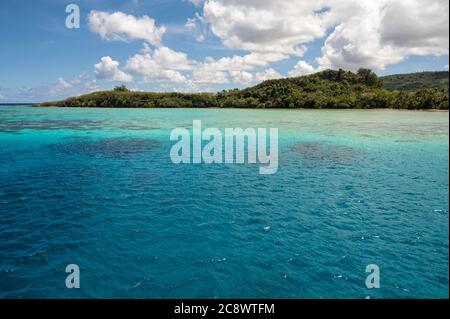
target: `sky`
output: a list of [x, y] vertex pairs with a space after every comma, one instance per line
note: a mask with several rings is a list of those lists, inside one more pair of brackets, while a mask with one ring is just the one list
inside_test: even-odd
[[[248, 87], [268, 79], [306, 75], [326, 69], [343, 69], [355, 71], [361, 67], [370, 68], [380, 75], [426, 71], [448, 70], [449, 58], [449, 4], [448, 0], [239, 0], [82, 0], [74, 1], [52, 0], [1, 0], [0, 5], [0, 103], [49, 101], [111, 88], [123, 84], [135, 91], [158, 91], [205, 92]], [[79, 28], [76, 27], [76, 11], [65, 12], [69, 3], [79, 7]]]

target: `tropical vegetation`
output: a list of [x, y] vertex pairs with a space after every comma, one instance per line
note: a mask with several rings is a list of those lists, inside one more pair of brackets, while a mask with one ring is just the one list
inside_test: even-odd
[[[381, 78], [369, 69], [361, 69], [355, 73], [342, 70], [327, 70], [306, 76], [265, 81], [255, 86], [244, 89], [225, 90], [217, 93], [170, 93], [136, 92], [129, 91], [124, 85], [109, 91], [101, 91], [61, 101], [37, 104], [41, 106], [81, 107], [109, 107], [118, 108], [122, 107], [145, 108], [201, 108], [208, 107], [231, 108], [277, 108], [350, 109], [354, 108], [363, 109], [383, 108], [402, 109], [426, 109], [448, 110], [449, 106], [449, 99], [448, 80], [446, 86], [419, 85], [407, 86], [409, 77], [404, 76], [388, 77], [386, 85], [386, 78]], [[392, 84], [396, 81], [397, 85]]]

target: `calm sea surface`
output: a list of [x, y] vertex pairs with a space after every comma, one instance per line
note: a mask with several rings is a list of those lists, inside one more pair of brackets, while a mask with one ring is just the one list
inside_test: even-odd
[[[0, 108], [0, 298], [64, 298], [75, 297], [174, 298], [178, 297], [221, 298], [367, 298], [448, 297], [449, 201], [449, 116], [448, 112], [371, 111], [167, 109], [83, 109], [4, 106]], [[202, 120], [203, 127], [279, 128], [279, 171], [274, 175], [259, 175], [259, 165], [174, 165], [170, 159], [170, 131], [176, 127], [190, 128], [194, 119]], [[81, 268], [81, 288], [69, 290], [65, 285], [65, 266], [76, 263]], [[366, 267], [377, 263], [381, 272], [381, 288], [369, 290], [365, 287]]]

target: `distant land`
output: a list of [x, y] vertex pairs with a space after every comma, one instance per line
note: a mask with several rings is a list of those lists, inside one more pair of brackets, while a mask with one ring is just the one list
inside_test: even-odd
[[412, 91], [424, 88], [428, 88], [447, 89], [448, 91], [449, 85], [449, 71], [442, 71], [440, 72], [424, 72], [405, 74], [391, 75], [382, 77], [383, 83], [383, 87], [388, 90], [395, 90]]
[[174, 93], [136, 92], [129, 91], [125, 86], [120, 86], [108, 91], [96, 92], [60, 101], [34, 104], [38, 106], [81, 107], [128, 108], [204, 108], [208, 107], [231, 108], [297, 108], [320, 109], [367, 109], [382, 108], [420, 110], [449, 110], [449, 72], [426, 72], [379, 77], [369, 69], [361, 69], [355, 72], [340, 70], [326, 70], [311, 75], [265, 81], [255, 86], [244, 89], [225, 90], [217, 93]]

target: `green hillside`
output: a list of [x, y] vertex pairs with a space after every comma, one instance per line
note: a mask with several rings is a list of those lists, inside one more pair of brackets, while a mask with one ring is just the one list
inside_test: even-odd
[[393, 75], [382, 77], [384, 84], [384, 88], [388, 90], [397, 90], [412, 91], [424, 88], [428, 88], [447, 89], [448, 91], [449, 85], [449, 71], [443, 71], [441, 72], [425, 72]]
[[40, 106], [84, 107], [125, 107], [146, 108], [195, 107], [248, 108], [308, 108], [317, 109], [326, 108], [345, 109], [356, 108], [361, 109], [382, 108], [405, 109], [449, 109], [448, 89], [423, 88], [413, 91], [391, 91], [383, 88], [383, 80], [374, 73], [366, 69], [360, 69], [357, 73], [341, 70], [328, 70], [306, 76], [265, 81], [255, 86], [241, 90], [237, 89], [224, 91], [216, 93], [194, 93], [190, 94], [178, 93], [159, 93], [131, 92], [122, 86], [110, 91], [97, 92], [61, 101], [38, 104]]

